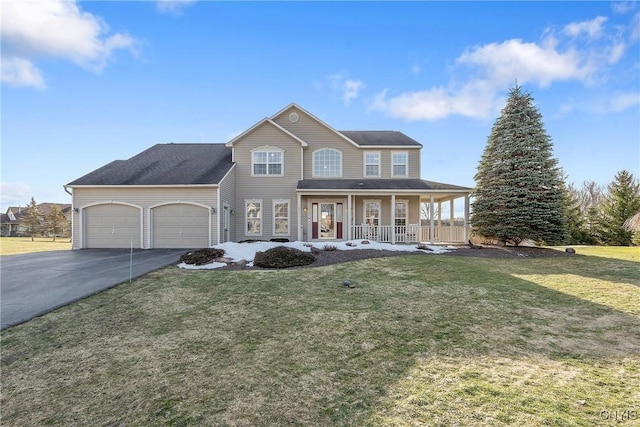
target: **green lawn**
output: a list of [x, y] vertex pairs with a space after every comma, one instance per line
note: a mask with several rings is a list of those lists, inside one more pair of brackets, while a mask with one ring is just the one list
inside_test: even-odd
[[[638, 425], [638, 420], [619, 421], [624, 411], [633, 417], [640, 409], [640, 264], [634, 254], [608, 250], [584, 256], [536, 259], [501, 259], [416, 255], [359, 261], [320, 268], [283, 271], [188, 271], [166, 268], [2, 332], [2, 425], [45, 425], [414, 426], [536, 426]], [[351, 290], [340, 285], [347, 277], [356, 286]]]
[[69, 237], [63, 238], [58, 237], [55, 242], [50, 238], [44, 238], [38, 237], [33, 242], [30, 237], [0, 237], [0, 255], [10, 255], [59, 250], [71, 250], [71, 243]]

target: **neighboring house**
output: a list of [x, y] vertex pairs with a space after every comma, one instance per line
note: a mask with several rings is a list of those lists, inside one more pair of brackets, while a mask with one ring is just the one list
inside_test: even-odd
[[[228, 241], [284, 239], [304, 241], [373, 240], [392, 243], [426, 241], [464, 241], [468, 239], [469, 188], [420, 179], [422, 145], [404, 134], [394, 131], [338, 131], [295, 104], [291, 104], [271, 117], [262, 120], [225, 144], [158, 144], [126, 161], [116, 160], [64, 186], [73, 197], [73, 248], [125, 247], [144, 248], [188, 248], [207, 247]], [[435, 205], [463, 197], [465, 204], [465, 225], [454, 225], [452, 208], [449, 226], [441, 226], [441, 218], [432, 218], [427, 226], [421, 226], [421, 204], [428, 203], [431, 214]]]
[[[17, 207], [9, 207], [5, 214], [1, 214], [1, 230], [2, 236], [24, 236], [26, 232], [25, 228], [21, 223], [22, 218], [27, 209], [19, 206]], [[70, 236], [71, 230], [72, 204], [41, 203], [36, 205], [39, 215], [40, 226], [45, 227], [50, 210], [53, 205], [57, 205], [60, 210], [67, 221], [59, 233], [64, 236]]]

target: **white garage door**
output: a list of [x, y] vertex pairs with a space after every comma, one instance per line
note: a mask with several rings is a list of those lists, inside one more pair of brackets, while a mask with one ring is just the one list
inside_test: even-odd
[[86, 209], [84, 217], [85, 222], [86, 244], [86, 248], [130, 248], [132, 244], [134, 248], [140, 248], [141, 236], [140, 209], [125, 205], [111, 204], [92, 206]]
[[156, 207], [152, 209], [153, 225], [153, 248], [204, 248], [209, 247], [209, 209], [200, 206], [185, 204], [173, 204]]

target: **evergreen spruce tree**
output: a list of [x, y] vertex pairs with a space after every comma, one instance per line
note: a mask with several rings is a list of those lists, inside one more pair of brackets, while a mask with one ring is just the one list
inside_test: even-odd
[[564, 242], [568, 238], [565, 190], [557, 159], [553, 158], [551, 138], [546, 132], [542, 120], [531, 95], [523, 92], [517, 85], [510, 92], [505, 108], [494, 124], [475, 176], [476, 184], [471, 222], [476, 233], [483, 236], [496, 239], [503, 244], [509, 241], [517, 244], [526, 239], [548, 244], [556, 244]]
[[614, 181], [608, 187], [608, 193], [601, 207], [601, 214], [599, 222], [602, 238], [604, 244], [613, 245], [627, 246], [631, 245], [634, 232], [624, 227], [625, 222], [640, 210], [640, 184], [634, 179], [634, 175], [624, 169], [616, 174]]
[[20, 220], [20, 224], [23, 226], [26, 232], [31, 238], [34, 242], [34, 236], [41, 231], [40, 216], [38, 208], [36, 203], [33, 197], [32, 197], [29, 205], [25, 208], [24, 213]]

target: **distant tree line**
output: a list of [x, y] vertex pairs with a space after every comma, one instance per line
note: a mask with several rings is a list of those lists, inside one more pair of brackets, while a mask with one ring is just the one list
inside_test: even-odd
[[613, 181], [604, 188], [591, 181], [583, 182], [580, 187], [576, 187], [572, 184], [567, 185], [567, 215], [569, 219], [569, 235], [568, 243], [573, 244], [602, 245], [618, 245], [627, 246], [632, 244], [640, 245], [640, 228], [633, 226], [630, 220], [636, 215], [640, 214], [640, 183], [629, 171], [621, 170], [616, 175]]

